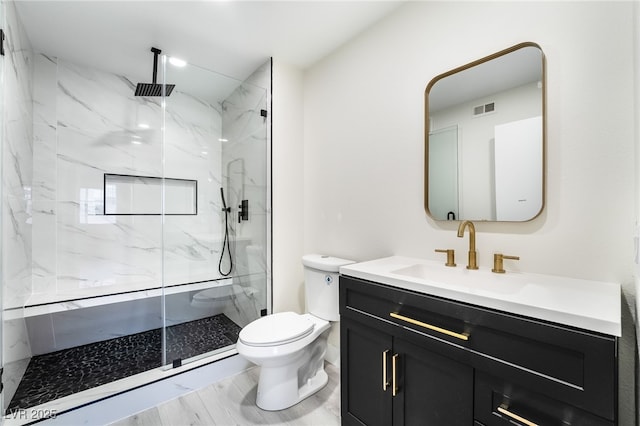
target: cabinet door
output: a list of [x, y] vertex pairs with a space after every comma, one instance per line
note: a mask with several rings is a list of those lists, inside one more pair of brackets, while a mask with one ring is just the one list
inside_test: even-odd
[[[341, 412], [343, 425], [391, 426], [391, 389], [388, 385], [383, 390], [383, 379], [388, 378], [391, 371], [390, 364], [392, 345], [392, 340], [391, 336], [372, 327], [367, 327], [356, 321], [343, 318], [341, 322]], [[387, 368], [383, 371], [385, 364]]]
[[394, 353], [399, 355], [396, 359], [396, 377], [397, 392], [393, 400], [393, 426], [411, 426], [415, 425], [426, 426], [468, 426], [473, 424], [473, 369], [469, 366], [462, 364], [419, 347], [400, 339], [394, 339]]

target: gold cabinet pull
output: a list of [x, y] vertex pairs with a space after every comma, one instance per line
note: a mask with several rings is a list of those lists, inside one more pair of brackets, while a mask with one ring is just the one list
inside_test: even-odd
[[397, 359], [399, 356], [399, 354], [394, 354], [392, 357], [392, 395], [394, 398], [397, 394], [398, 388], [397, 384], [396, 371]]
[[497, 411], [511, 418], [528, 426], [538, 426], [538, 424], [537, 424], [509, 411], [508, 411], [507, 407], [506, 407], [502, 405], [497, 408]]
[[386, 350], [382, 352], [382, 367], [383, 371], [382, 380], [382, 387], [383, 391], [386, 391], [389, 384], [387, 377], [387, 356], [390, 350]]
[[416, 325], [450, 336], [466, 341], [470, 338], [468, 333], [458, 333], [426, 323], [404, 316], [400, 315], [396, 313], [390, 313], [391, 317]]

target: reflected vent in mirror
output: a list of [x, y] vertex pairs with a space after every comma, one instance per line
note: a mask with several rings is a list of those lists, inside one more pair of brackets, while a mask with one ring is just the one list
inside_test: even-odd
[[496, 103], [492, 102], [490, 103], [478, 106], [473, 107], [473, 115], [476, 116], [482, 115], [494, 112], [495, 110], [495, 104]]

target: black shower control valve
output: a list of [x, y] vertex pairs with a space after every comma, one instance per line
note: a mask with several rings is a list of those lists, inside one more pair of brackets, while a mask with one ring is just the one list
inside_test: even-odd
[[248, 221], [249, 219], [248, 204], [248, 200], [242, 200], [240, 205], [237, 207], [239, 207], [238, 218], [238, 223], [241, 223], [244, 219], [244, 221]]

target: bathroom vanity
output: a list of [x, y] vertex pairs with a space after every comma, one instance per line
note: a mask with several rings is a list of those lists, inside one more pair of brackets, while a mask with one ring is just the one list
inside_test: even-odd
[[617, 425], [617, 337], [621, 335], [620, 314], [620, 287], [616, 284], [521, 273], [493, 274], [485, 270], [471, 271], [461, 268], [447, 268], [439, 263], [401, 257], [393, 257], [341, 267], [340, 273], [341, 355], [341, 408], [343, 425], [470, 425], [481, 426], [504, 425]]

